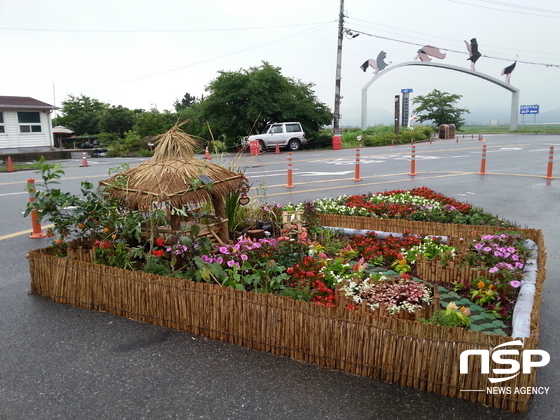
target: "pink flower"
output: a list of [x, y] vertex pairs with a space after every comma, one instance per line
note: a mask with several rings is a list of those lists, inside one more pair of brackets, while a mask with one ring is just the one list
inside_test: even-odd
[[514, 288], [519, 288], [521, 284], [521, 282], [517, 280], [512, 280], [514, 281], [510, 281], [510, 285]]

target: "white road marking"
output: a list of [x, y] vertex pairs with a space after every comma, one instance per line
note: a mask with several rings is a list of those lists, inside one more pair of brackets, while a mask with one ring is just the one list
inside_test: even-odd
[[339, 175], [347, 175], [354, 172], [355, 171], [342, 171], [338, 172], [302, 172], [298, 173], [298, 175], [305, 176], [320, 176]]
[[28, 194], [28, 192], [27, 191], [23, 191], [23, 192], [7, 193], [0, 194], [0, 196], [19, 195], [22, 194]]

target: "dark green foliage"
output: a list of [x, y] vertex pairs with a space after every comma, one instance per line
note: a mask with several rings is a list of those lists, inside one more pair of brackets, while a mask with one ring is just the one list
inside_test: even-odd
[[261, 66], [234, 72], [219, 71], [220, 75], [208, 85], [207, 90], [210, 94], [201, 104], [205, 118], [210, 122], [215, 135], [221, 135], [229, 147], [235, 145], [241, 137], [260, 132], [271, 121], [297, 121], [301, 122], [308, 137], [312, 138], [316, 137], [321, 126], [330, 124], [333, 116], [327, 105], [318, 101], [312, 89], [313, 85], [289, 78], [282, 75], [279, 68], [263, 62]]
[[487, 213], [480, 209], [475, 207], [471, 207], [468, 213], [462, 213], [443, 208], [438, 210], [432, 209], [429, 213], [415, 212], [411, 214], [408, 220], [441, 223], [448, 223], [472, 225], [497, 226], [504, 227], [510, 227], [514, 225], [506, 221], [502, 220], [495, 216]]
[[[383, 126], [365, 129], [362, 134], [363, 138], [362, 142], [364, 146], [372, 147], [373, 146], [384, 146], [394, 144], [402, 144], [414, 142], [427, 141], [430, 139], [433, 133], [433, 129], [428, 126], [422, 126], [416, 127], [414, 130], [402, 129], [398, 136], [394, 132], [394, 127], [390, 126]], [[353, 133], [354, 138], [357, 134]]]
[[114, 106], [108, 107], [101, 112], [99, 127], [100, 131], [106, 133], [111, 133], [115, 135], [119, 138], [124, 138], [125, 133], [131, 130], [135, 123], [139, 111], [133, 111], [120, 105], [118, 106]]

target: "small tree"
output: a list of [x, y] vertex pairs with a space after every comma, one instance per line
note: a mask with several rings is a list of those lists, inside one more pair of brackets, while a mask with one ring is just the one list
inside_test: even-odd
[[418, 116], [418, 122], [432, 121], [436, 128], [443, 124], [454, 124], [458, 131], [465, 121], [461, 115], [471, 112], [467, 109], [456, 108], [456, 104], [462, 96], [457, 94], [452, 94], [434, 89], [432, 92], [424, 96], [420, 95], [412, 99], [413, 104], [420, 104], [413, 112]]

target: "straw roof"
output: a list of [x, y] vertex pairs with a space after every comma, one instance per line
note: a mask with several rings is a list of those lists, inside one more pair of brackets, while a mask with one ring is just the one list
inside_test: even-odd
[[[201, 204], [212, 198], [222, 198], [229, 191], [238, 189], [244, 183], [244, 175], [227, 169], [204, 160], [196, 159], [194, 153], [197, 142], [195, 138], [179, 129], [182, 124], [177, 124], [170, 130], [156, 138], [157, 144], [152, 158], [136, 166], [105, 180], [99, 182], [100, 186], [106, 187], [110, 196], [123, 200], [128, 207], [134, 209], [150, 206], [154, 203], [161, 203], [168, 202], [174, 207], [179, 208], [187, 204]], [[211, 180], [208, 186], [203, 182]]]

